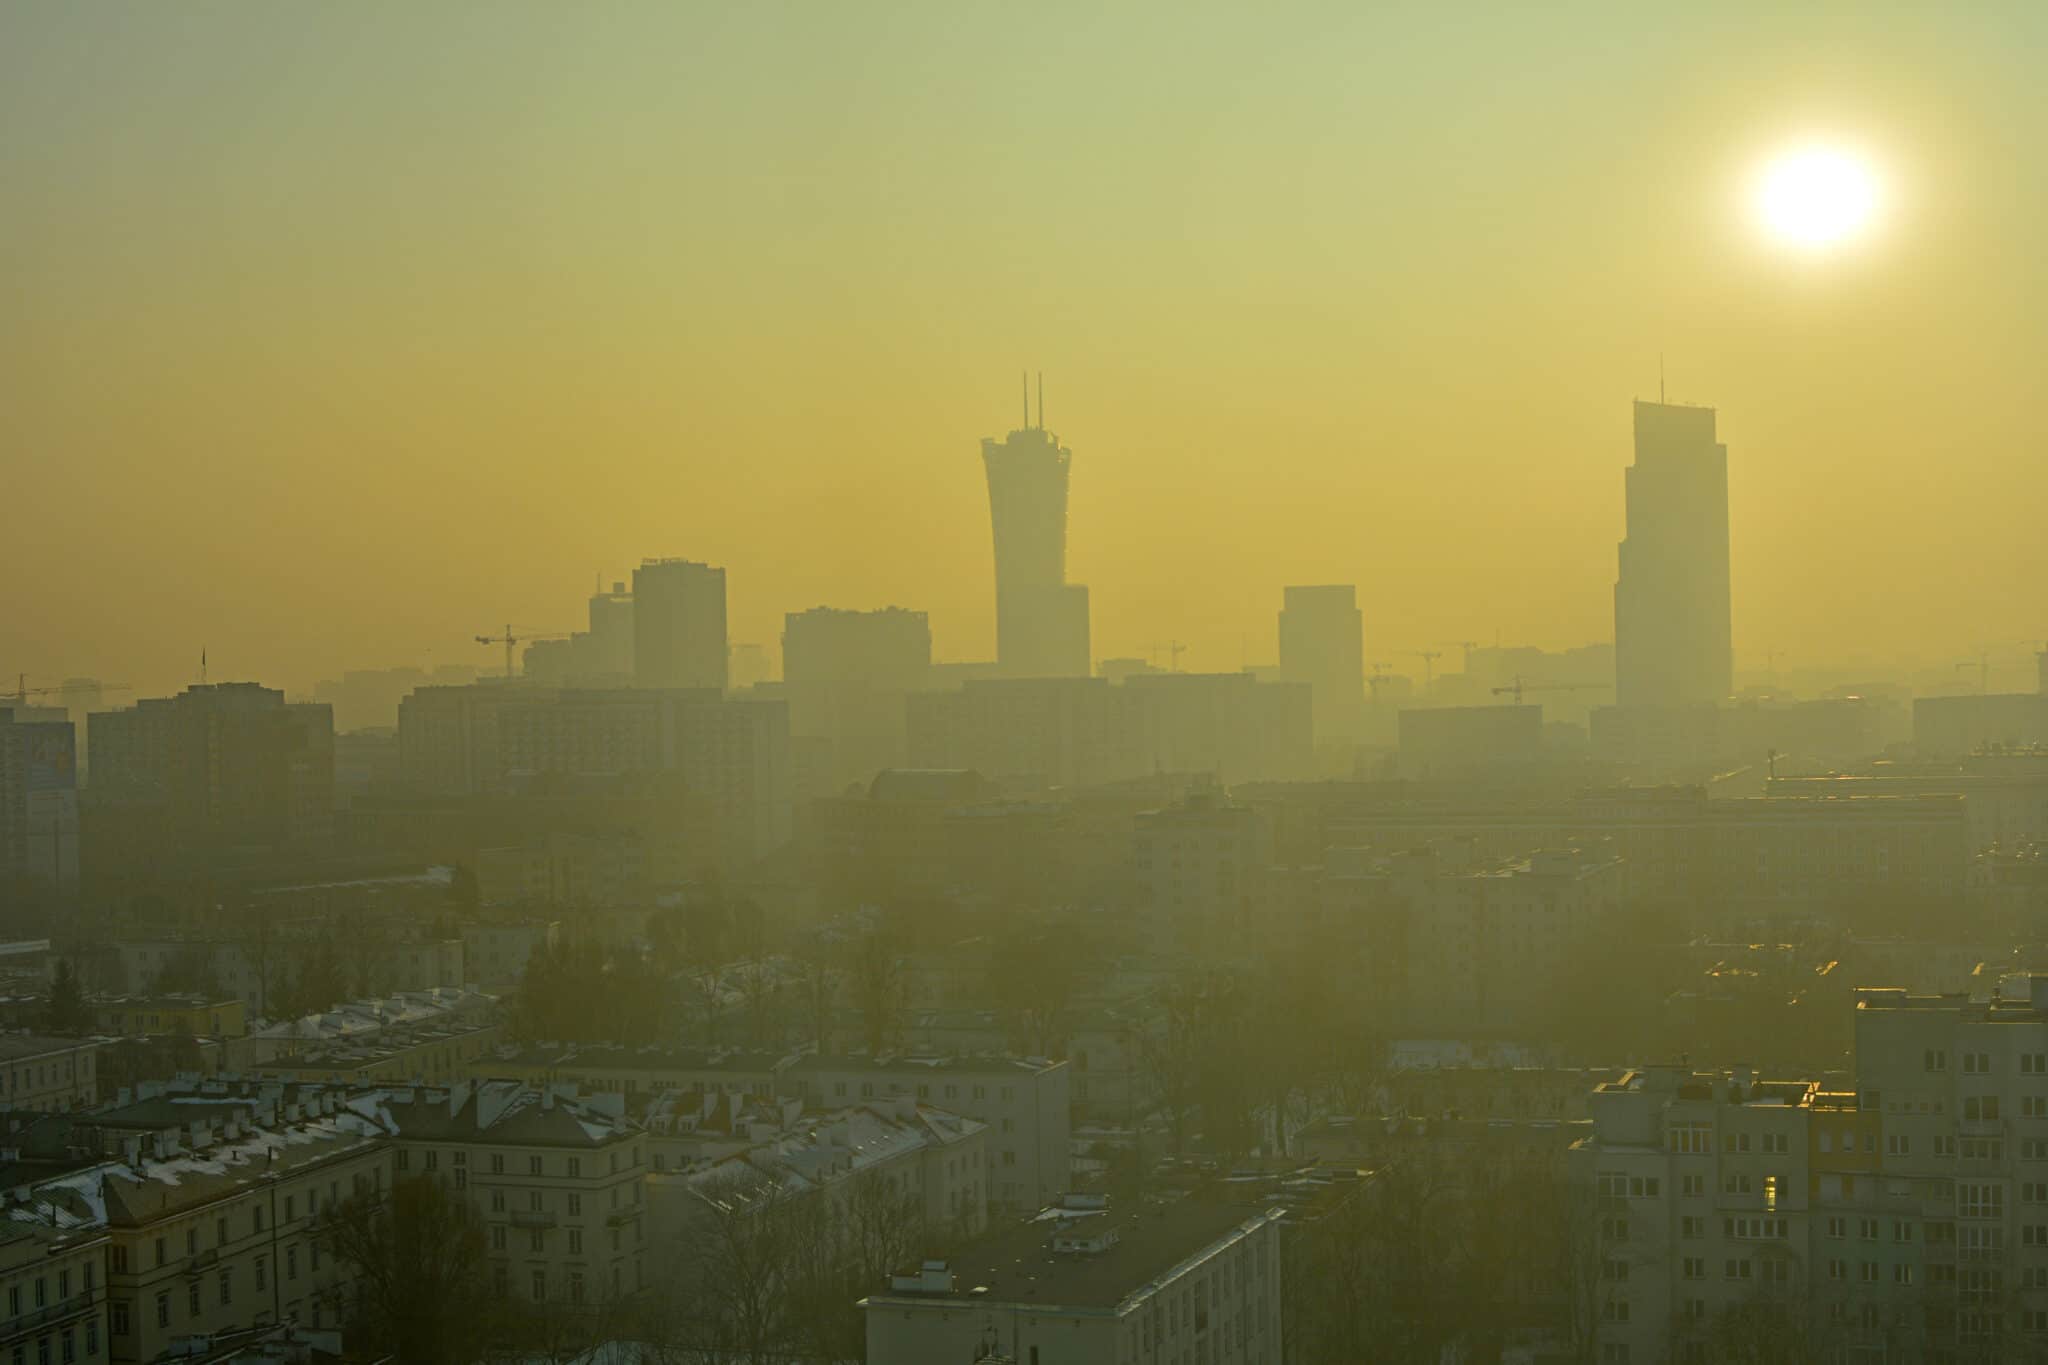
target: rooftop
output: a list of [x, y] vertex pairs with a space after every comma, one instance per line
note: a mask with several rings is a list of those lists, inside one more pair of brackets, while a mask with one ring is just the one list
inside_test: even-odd
[[[1077, 1308], [1115, 1311], [1159, 1288], [1220, 1243], [1242, 1231], [1253, 1231], [1282, 1215], [1278, 1207], [1259, 1209], [1221, 1197], [1192, 1196], [1164, 1205], [1149, 1204], [1133, 1209], [1047, 1210], [1031, 1221], [991, 1234], [957, 1253], [949, 1264], [950, 1289], [893, 1289], [876, 1293], [870, 1301], [945, 1301], [957, 1304], [1005, 1303], [1055, 1310]], [[1084, 1238], [1104, 1249], [1089, 1251], [1054, 1250], [1056, 1237]]]

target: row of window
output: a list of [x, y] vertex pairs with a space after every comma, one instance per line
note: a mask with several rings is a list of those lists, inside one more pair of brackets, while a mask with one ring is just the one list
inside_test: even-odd
[[[110, 1330], [115, 1336], [127, 1336], [132, 1330], [131, 1305], [126, 1298], [110, 1298], [109, 1303]], [[207, 1280], [195, 1275], [187, 1281], [185, 1288], [186, 1310], [189, 1318], [195, 1321], [203, 1316]], [[233, 1305], [235, 1292], [235, 1266], [222, 1266], [212, 1280], [219, 1306], [226, 1307]], [[172, 1327], [174, 1296], [172, 1289], [159, 1290], [154, 1299], [155, 1324], [160, 1330]], [[270, 1286], [269, 1257], [259, 1254], [253, 1261], [253, 1292], [259, 1295], [267, 1292]], [[293, 1245], [284, 1248], [284, 1280], [294, 1283], [300, 1276], [299, 1246]], [[317, 1242], [309, 1242], [306, 1247], [308, 1273], [318, 1272], [320, 1266], [320, 1250]]]
[[[561, 1158], [562, 1166], [558, 1174], [571, 1179], [583, 1178], [583, 1158], [578, 1154]], [[527, 1157], [526, 1174], [530, 1177], [544, 1177], [550, 1174], [546, 1158], [533, 1153]], [[493, 1176], [507, 1174], [507, 1156], [501, 1152], [487, 1153], [488, 1169]], [[422, 1170], [434, 1173], [440, 1169], [441, 1151], [428, 1148], [422, 1152]], [[410, 1172], [412, 1151], [402, 1148], [394, 1153], [395, 1169], [400, 1172]], [[462, 1150], [452, 1152], [451, 1168], [457, 1171], [466, 1171], [469, 1167], [469, 1152]], [[608, 1153], [607, 1174], [618, 1174], [621, 1169], [621, 1153], [616, 1149]], [[636, 1143], [627, 1154], [629, 1166], [636, 1167], [641, 1163], [640, 1146]], [[466, 1179], [457, 1182], [466, 1187]]]
[[[9, 1284], [7, 1291], [8, 1319], [18, 1318], [26, 1312], [45, 1309], [53, 1301], [50, 1297], [51, 1280], [46, 1274], [35, 1278], [32, 1283], [32, 1296], [24, 1295], [24, 1285], [19, 1282]], [[55, 1302], [62, 1303], [72, 1296], [72, 1272], [68, 1267], [58, 1270], [55, 1279]], [[80, 1266], [79, 1286], [83, 1294], [90, 1295], [94, 1287], [96, 1267], [89, 1261]], [[32, 1297], [32, 1304], [24, 1301]]]

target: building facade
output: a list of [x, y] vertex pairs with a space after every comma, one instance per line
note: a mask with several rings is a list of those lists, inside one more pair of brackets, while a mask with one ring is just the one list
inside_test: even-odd
[[1071, 453], [1042, 425], [1042, 388], [1039, 425], [1031, 424], [1027, 407], [1024, 425], [1001, 440], [983, 439], [981, 450], [989, 491], [995, 558], [998, 667], [1004, 675], [1018, 678], [1085, 677], [1090, 673], [1090, 639], [1087, 588], [1066, 581], [1067, 517]]
[[1357, 606], [1355, 585], [1285, 586], [1278, 628], [1280, 676], [1285, 680], [1309, 684], [1312, 689], [1315, 742], [1356, 740], [1362, 735], [1364, 698], [1364, 643], [1362, 613]]
[[1619, 574], [1615, 589], [1616, 702], [1623, 707], [1664, 707], [1723, 701], [1732, 691], [1732, 629], [1730, 590], [1727, 450], [1717, 439], [1714, 409], [1637, 401], [1634, 406], [1635, 463], [1626, 471], [1627, 536], [1619, 546]]
[[725, 569], [680, 559], [649, 559], [635, 569], [632, 582], [633, 644], [632, 659], [635, 682], [642, 687], [726, 689], [728, 658]]

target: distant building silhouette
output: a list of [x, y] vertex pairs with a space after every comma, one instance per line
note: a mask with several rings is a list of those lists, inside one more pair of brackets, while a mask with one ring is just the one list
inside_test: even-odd
[[726, 689], [728, 664], [725, 569], [682, 559], [648, 559], [635, 570], [633, 580], [633, 658], [635, 683], [645, 687]]
[[522, 656], [522, 676], [528, 681], [550, 686], [617, 687], [630, 685], [635, 681], [634, 656], [635, 615], [634, 599], [624, 582], [613, 582], [610, 592], [599, 590], [588, 599], [588, 629], [560, 639], [542, 638], [528, 644]]
[[783, 639], [784, 683], [792, 737], [820, 737], [830, 742], [829, 764], [833, 787], [870, 780], [882, 769], [901, 766], [906, 757], [905, 712], [907, 695], [926, 688], [930, 671], [931, 636], [926, 613], [894, 607], [866, 612], [820, 607], [786, 616]]
[[1615, 589], [1617, 705], [1624, 707], [1657, 707], [1719, 702], [1732, 691], [1732, 637], [1730, 593], [1727, 451], [1716, 439], [1714, 409], [1637, 401], [1634, 406], [1635, 462], [1626, 472], [1627, 533], [1619, 548], [1619, 574]]
[[1008, 677], [1087, 677], [1090, 672], [1088, 589], [1066, 582], [1066, 528], [1071, 452], [1043, 427], [1042, 379], [1038, 425], [1031, 425], [1027, 393], [1025, 425], [999, 442], [984, 438], [981, 449], [989, 490], [995, 557], [997, 608], [997, 663]]
[[14, 707], [0, 704], [0, 901], [18, 881], [34, 882], [67, 895], [79, 889], [76, 729], [61, 708]]
[[1362, 621], [1354, 585], [1285, 586], [1278, 628], [1281, 679], [1308, 684], [1312, 689], [1315, 740], [1357, 740], [1363, 728], [1364, 686], [1364, 642]]

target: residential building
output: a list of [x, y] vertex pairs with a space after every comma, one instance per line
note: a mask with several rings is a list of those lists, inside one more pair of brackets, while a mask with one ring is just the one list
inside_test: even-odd
[[94, 805], [150, 808], [179, 839], [217, 850], [243, 846], [317, 852], [332, 839], [334, 794], [334, 734], [332, 708], [320, 703], [287, 703], [282, 692], [253, 683], [194, 685], [172, 698], [145, 699], [128, 709], [90, 714], [88, 726], [95, 767], [89, 794]]
[[788, 703], [792, 738], [825, 740], [829, 747], [829, 790], [839, 791], [854, 783], [867, 783], [881, 770], [902, 767], [907, 758], [906, 703], [908, 696], [929, 686], [932, 641], [926, 613], [895, 607], [866, 612], [819, 607], [786, 616], [783, 640], [783, 694]]
[[886, 1054], [877, 1057], [802, 1055], [776, 1074], [776, 1091], [802, 1099], [808, 1109], [833, 1110], [878, 1099], [908, 1097], [986, 1123], [989, 1173], [986, 1195], [991, 1212], [1026, 1213], [1043, 1206], [1067, 1188], [1071, 1179], [1070, 1067], [1067, 1061], [999, 1056], [942, 1056]]
[[1278, 627], [1280, 676], [1285, 680], [1308, 684], [1312, 690], [1314, 740], [1319, 744], [1330, 741], [1355, 741], [1362, 736], [1364, 716], [1364, 642], [1362, 613], [1357, 606], [1355, 585], [1285, 586]]
[[95, 1101], [95, 1055], [99, 1044], [89, 1039], [48, 1037], [29, 1033], [0, 1033], [0, 1110], [59, 1113], [87, 1106]]
[[725, 569], [682, 559], [647, 559], [635, 570], [632, 578], [633, 670], [636, 683], [641, 687], [711, 689], [723, 694], [727, 686], [728, 647]]
[[794, 1060], [790, 1053], [709, 1048], [691, 1049], [653, 1045], [529, 1043], [524, 1045], [501, 1045], [471, 1064], [475, 1078], [514, 1078], [533, 1086], [569, 1085], [590, 1093], [622, 1095], [637, 1103], [657, 1094], [698, 1090], [769, 1098], [777, 1092], [779, 1076]]
[[1156, 1206], [1111, 1209], [1097, 1196], [1071, 1199], [1037, 1219], [1001, 1229], [942, 1260], [931, 1259], [897, 1274], [862, 1301], [867, 1323], [867, 1360], [874, 1365], [925, 1365], [929, 1362], [1001, 1358], [1046, 1365], [1121, 1365], [1135, 1361], [1205, 1361], [1212, 1365], [1277, 1365], [1282, 1358], [1282, 1210], [1194, 1195]]
[[382, 1102], [397, 1130], [393, 1168], [398, 1176], [430, 1174], [469, 1197], [487, 1222], [492, 1272], [498, 1291], [533, 1303], [594, 1304], [612, 1301], [641, 1290], [644, 1278], [646, 1228], [644, 1142], [640, 1127], [625, 1119], [619, 1097], [586, 1097], [513, 1081], [495, 1080], [384, 1094]]
[[1224, 782], [1275, 781], [1306, 778], [1313, 774], [1315, 734], [1310, 684], [1299, 681], [1264, 681], [1250, 671], [1217, 674], [1165, 673], [1131, 675], [1121, 685], [1121, 690], [1143, 704], [1137, 714], [1150, 772], [1207, 773]]
[[104, 1224], [58, 1228], [36, 1221], [12, 1219], [0, 1223], [0, 1290], [6, 1311], [0, 1317], [0, 1361], [72, 1362], [91, 1365], [108, 1360], [106, 1284], [108, 1235]]
[[1916, 698], [1913, 703], [1913, 744], [1922, 757], [1958, 757], [1986, 750], [2048, 747], [2048, 693], [1982, 694]]
[[76, 895], [79, 885], [78, 771], [75, 728], [63, 709], [0, 706], [0, 892], [10, 887], [36, 887], [65, 896]]
[[1619, 572], [1615, 588], [1616, 702], [1621, 707], [1666, 707], [1719, 702], [1732, 692], [1732, 635], [1730, 591], [1727, 449], [1717, 439], [1714, 409], [1637, 401], [1634, 405], [1635, 462], [1626, 472], [1626, 537], [1619, 546]]
[[203, 993], [152, 995], [93, 995], [85, 1001], [94, 1016], [94, 1027], [99, 1033], [125, 1037], [181, 1036], [239, 1037], [247, 1032], [245, 1002], [235, 998], [219, 998]]
[[502, 995], [518, 985], [534, 953], [545, 946], [552, 947], [560, 938], [561, 922], [551, 919], [493, 919], [468, 923], [462, 926], [463, 960], [468, 986]]
[[1153, 921], [1153, 933], [1165, 943], [1195, 951], [1244, 948], [1261, 934], [1260, 914], [1273, 859], [1271, 831], [1264, 812], [1214, 791], [1190, 792], [1178, 805], [1139, 814], [1133, 821], [1133, 871], [1141, 903]]

